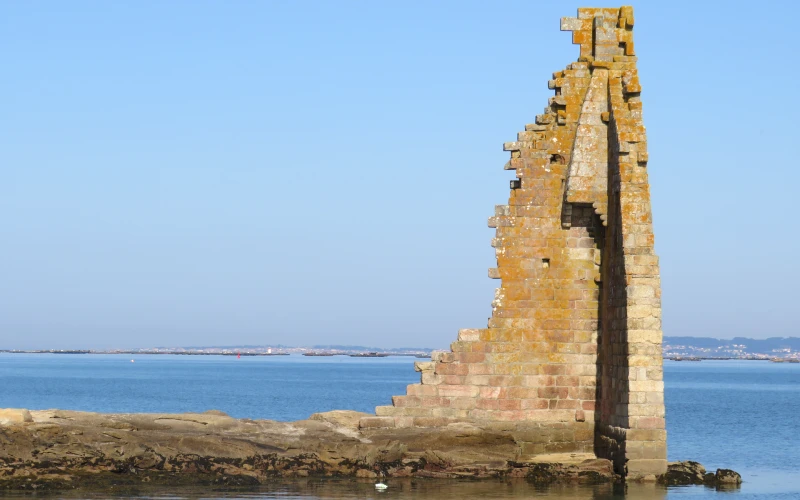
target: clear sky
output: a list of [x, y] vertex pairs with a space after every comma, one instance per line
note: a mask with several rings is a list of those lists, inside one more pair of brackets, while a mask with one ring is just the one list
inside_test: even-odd
[[[559, 31], [559, 17], [574, 16], [579, 3], [568, 1], [339, 2], [195, 1], [8, 1], [0, 2], [0, 294], [0, 348], [84, 348], [253, 344], [350, 344], [446, 347], [460, 328], [485, 327], [496, 282], [486, 276], [495, 263], [486, 220], [508, 197], [507, 153], [501, 151], [548, 103], [547, 79], [578, 57], [569, 35]], [[661, 255], [665, 334], [724, 337], [800, 336], [795, 315], [800, 278], [798, 222], [798, 78], [796, 20], [800, 15], [797, 2], [635, 2], [635, 37], [649, 138], [650, 170], [657, 252]]]

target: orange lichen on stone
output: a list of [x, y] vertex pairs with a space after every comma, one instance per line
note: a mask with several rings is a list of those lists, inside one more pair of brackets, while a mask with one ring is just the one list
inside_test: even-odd
[[[490, 278], [500, 279], [487, 328], [462, 330], [448, 352], [434, 352], [431, 361], [415, 363], [422, 383], [410, 385], [405, 396], [394, 396], [392, 406], [379, 406], [367, 424], [371, 427], [439, 426], [464, 421], [535, 426], [530, 442], [520, 442], [522, 454], [557, 452], [591, 452], [614, 461], [619, 472], [638, 477], [666, 471], [666, 440], [661, 349], [661, 297], [658, 259], [655, 255], [647, 169], [647, 143], [640, 97], [641, 88], [633, 46], [634, 9], [626, 8], [579, 8], [577, 17], [561, 19], [561, 30], [573, 31], [573, 42], [580, 46], [580, 59], [554, 74], [547, 87], [555, 91], [546, 108], [511, 141], [502, 146], [512, 157], [504, 168], [516, 173], [507, 205], [498, 205], [488, 224], [497, 231], [493, 242], [498, 266], [489, 270]], [[559, 439], [539, 439], [534, 436], [555, 432]]]

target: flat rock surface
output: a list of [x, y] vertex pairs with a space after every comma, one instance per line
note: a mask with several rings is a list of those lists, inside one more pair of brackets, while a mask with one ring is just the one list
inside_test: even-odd
[[314, 414], [307, 420], [288, 422], [232, 418], [219, 411], [179, 414], [104, 414], [58, 410], [38, 411], [14, 410], [0, 425], [0, 489], [58, 489], [142, 483], [165, 484], [211, 484], [240, 486], [261, 484], [271, 478], [312, 476], [484, 478], [495, 477], [520, 477], [536, 483], [571, 482], [584, 484], [616, 481], [610, 462], [590, 455], [521, 456], [513, 428], [481, 426], [461, 423], [438, 428], [359, 429], [358, 420], [368, 414], [350, 411], [337, 411]]

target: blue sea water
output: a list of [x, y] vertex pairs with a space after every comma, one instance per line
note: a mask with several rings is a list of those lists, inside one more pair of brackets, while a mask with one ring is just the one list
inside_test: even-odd
[[[390, 404], [391, 395], [404, 393], [406, 384], [418, 382], [419, 375], [412, 370], [413, 357], [373, 358], [280, 356], [262, 357], [87, 355], [42, 354], [0, 354], [0, 406], [36, 409], [56, 408], [103, 412], [184, 412], [217, 409], [239, 418], [294, 420], [306, 418], [312, 413], [336, 409], [350, 409], [371, 412], [378, 405]], [[718, 467], [739, 470], [745, 481], [740, 490], [722, 493], [703, 487], [678, 488], [651, 491], [635, 487], [628, 488], [627, 498], [713, 498], [718, 497], [800, 499], [800, 365], [752, 361], [665, 362], [665, 376], [669, 458], [673, 460], [697, 460], [713, 470]], [[375, 493], [369, 484], [350, 481], [304, 482], [274, 484], [258, 492], [232, 494], [221, 492], [158, 492], [149, 496], [182, 496], [202, 498], [368, 498], [381, 496], [427, 498], [463, 497], [500, 498], [548, 496], [556, 498], [621, 498], [622, 492], [603, 489], [563, 489], [537, 490], [525, 484], [458, 482], [397, 482], [386, 493]]]

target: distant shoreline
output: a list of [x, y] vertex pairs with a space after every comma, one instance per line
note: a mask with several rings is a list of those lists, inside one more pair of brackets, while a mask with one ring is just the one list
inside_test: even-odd
[[[362, 351], [329, 353], [321, 354], [310, 351], [306, 353], [300, 352], [259, 353], [247, 352], [177, 352], [127, 351], [75, 350], [0, 350], [0, 354], [48, 354], [71, 355], [119, 355], [146, 356], [169, 355], [192, 356], [257, 357], [288, 356], [323, 357], [343, 356], [360, 358], [405, 357], [428, 358], [431, 354], [382, 352], [378, 355], [368, 355]], [[716, 361], [762, 361], [785, 362], [800, 362], [796, 359], [762, 355], [754, 355], [738, 357], [685, 357], [671, 355], [661, 358], [666, 361], [683, 362]]]
[[207, 352], [185, 351], [133, 351], [115, 350], [111, 351], [99, 350], [0, 350], [0, 354], [47, 354], [70, 355], [167, 355], [200, 356], [266, 357], [277, 356], [304, 355], [310, 357], [325, 357], [338, 356], [361, 357], [429, 357], [431, 353], [409, 352], [388, 352], [378, 351], [376, 356], [362, 351], [339, 352], [320, 354], [313, 351], [301, 352], [275, 352], [271, 353], [261, 352]]
[[[231, 356], [275, 356], [296, 354], [309, 356], [364, 355], [368, 357], [401, 356], [430, 357], [434, 349], [427, 347], [410, 346], [391, 348], [345, 344], [336, 344], [301, 346], [290, 346], [279, 344], [265, 345], [206, 345], [112, 349], [0, 349], [0, 353], [57, 354], [72, 354], [179, 355], [208, 356], [212, 355]], [[670, 336], [664, 335], [662, 357], [678, 361], [738, 359], [739, 360], [800, 359], [800, 337], [773, 337], [762, 339], [756, 339], [745, 337], [735, 337], [731, 339], [720, 339], [707, 337]], [[448, 348], [444, 346], [443, 351], [448, 352]]]

